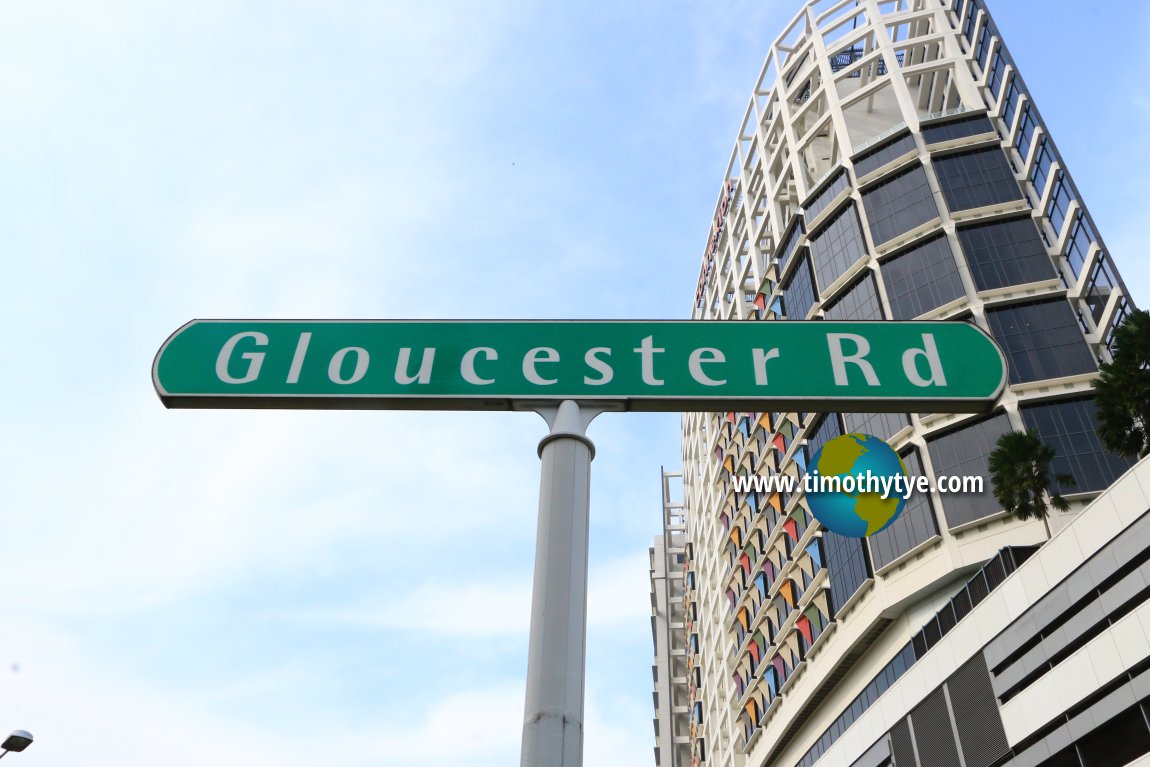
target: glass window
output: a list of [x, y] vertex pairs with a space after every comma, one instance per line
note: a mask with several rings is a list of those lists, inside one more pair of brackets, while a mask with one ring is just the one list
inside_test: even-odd
[[844, 170], [839, 172], [835, 180], [829, 183], [809, 204], [806, 211], [806, 219], [808, 223], [819, 215], [833, 199], [849, 186], [849, 178]]
[[1116, 282], [1109, 265], [1106, 253], [1100, 253], [1092, 270], [1085, 292], [1083, 296], [1089, 308], [1095, 323], [1100, 321], [1107, 302]]
[[830, 440], [843, 434], [837, 413], [828, 413], [821, 420], [812, 432], [807, 444], [808, 452], [812, 457]]
[[970, 0], [967, 4], [965, 10], [965, 17], [963, 23], [963, 35], [969, 42], [973, 40], [973, 35], [977, 18], [978, 4], [975, 0]]
[[985, 71], [986, 57], [988, 54], [990, 42], [990, 33], [987, 25], [983, 24], [979, 31], [976, 45], [974, 57], [978, 63], [980, 71]]
[[[928, 439], [928, 449], [935, 476], [989, 476], [988, 457], [993, 450], [999, 437], [1012, 430], [1006, 414], [999, 414], [986, 419], [981, 420], [944, 435]], [[952, 528], [997, 513], [1001, 508], [994, 498], [988, 480], [982, 493], [947, 494], [941, 497], [946, 524]]]
[[937, 217], [938, 210], [929, 187], [924, 168], [920, 165], [915, 165], [862, 192], [864, 208], [866, 212], [873, 240], [877, 244], [884, 243]]
[[990, 73], [987, 84], [992, 94], [992, 103], [997, 103], [999, 92], [1005, 71], [1007, 61], [1000, 46], [996, 51], [991, 64]]
[[785, 234], [782, 246], [777, 253], [777, 273], [782, 273], [789, 258], [795, 251], [804, 232], [801, 217], [795, 216], [792, 220], [792, 224]]
[[1007, 131], [1011, 129], [1017, 108], [1021, 92], [1019, 88], [1016, 76], [1012, 75], [1006, 90], [1005, 101], [1002, 117]]
[[1030, 174], [1030, 178], [1035, 190], [1036, 205], [1040, 202], [1045, 188], [1050, 168], [1053, 161], [1053, 155], [1047, 138], [1044, 134], [1040, 140], [1034, 165]]
[[1023, 111], [1018, 133], [1015, 142], [1015, 146], [1023, 160], [1027, 158], [1037, 123], [1031, 103], [1027, 103]]
[[1022, 193], [1004, 154], [999, 147], [993, 147], [934, 158], [934, 165], [947, 205], [952, 212], [1021, 199]]
[[1133, 465], [1133, 461], [1115, 456], [1104, 449], [1098, 435], [1098, 421], [1093, 397], [1064, 400], [1020, 407], [1020, 412], [1028, 429], [1034, 429], [1046, 444], [1057, 452], [1051, 466], [1051, 475], [1067, 474], [1075, 478], [1076, 485], [1058, 488], [1059, 492], [1070, 493], [1103, 490]]
[[866, 250], [856, 210], [852, 203], [833, 217], [821, 231], [811, 236], [811, 251], [819, 285], [827, 287], [844, 274], [849, 267], [865, 256]]
[[992, 334], [1003, 350], [1008, 361], [1011, 384], [1066, 376], [1095, 371], [1097, 366], [1074, 312], [1066, 300], [1058, 299], [987, 309], [986, 316]]
[[[896, 520], [887, 528], [869, 538], [872, 561], [876, 569], [883, 567], [927, 540], [938, 534], [938, 527], [929, 493], [914, 492], [907, 500], [905, 508]], [[910, 452], [903, 456], [903, 462], [911, 479], [925, 474], [916, 449], [911, 448]]]
[[921, 131], [926, 145], [993, 132], [994, 128], [987, 117], [982, 115], [939, 124], [936, 123], [924, 126]]
[[871, 149], [853, 161], [855, 171], [857, 176], [861, 177], [916, 149], [916, 145], [912, 134], [907, 133], [876, 148]]
[[945, 236], [938, 236], [882, 263], [880, 268], [893, 320], [913, 319], [966, 294], [961, 280], [955, 260]]
[[1090, 247], [1095, 238], [1093, 231], [1085, 217], [1084, 213], [1081, 209], [1077, 212], [1074, 225], [1069, 236], [1065, 254], [1076, 278], [1080, 276], [1082, 268], [1090, 251]]
[[1105, 338], [1105, 343], [1112, 355], [1115, 351], [1114, 342], [1114, 338], [1115, 330], [1123, 324], [1128, 319], [1130, 312], [1130, 304], [1124, 296], [1119, 298], [1119, 303], [1108, 331]]
[[854, 433], [869, 434], [887, 441], [910, 423], [906, 414], [898, 413], [843, 413], [844, 422], [846, 427], [846, 433]]
[[873, 275], [869, 272], [864, 271], [864, 276], [858, 280], [830, 305], [825, 308], [825, 318], [831, 320], [880, 320], [885, 319], [875, 285]]
[[[1137, 758], [1150, 752], [1150, 731], [1147, 726], [1147, 721], [1138, 705], [1134, 705], [1117, 715], [1107, 720], [1078, 741], [1077, 746], [1084, 767], [1121, 767], [1141, 761]], [[1093, 722], [1104, 718], [1104, 714], [1099, 709], [1103, 707], [1097, 704], [1093, 713]]]
[[870, 571], [863, 539], [843, 536], [826, 530], [823, 538], [827, 569], [830, 577], [830, 600], [831, 618], [835, 617], [842, 607], [870, 576]]
[[1060, 235], [1072, 197], [1067, 183], [1065, 173], [1059, 171], [1052, 193], [1051, 198], [1046, 210], [1046, 214], [1050, 220], [1056, 236]]
[[981, 291], [1045, 280], [1057, 275], [1032, 218], [1027, 217], [958, 228], [957, 234], [977, 289]]
[[786, 315], [789, 319], [804, 319], [815, 302], [815, 292], [808, 259], [804, 254], [783, 288], [783, 305]]

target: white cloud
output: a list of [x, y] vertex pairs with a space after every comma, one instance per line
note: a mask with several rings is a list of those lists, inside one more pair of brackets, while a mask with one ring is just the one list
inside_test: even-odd
[[[465, 641], [477, 641], [486, 636], [521, 637], [525, 642], [528, 635], [532, 594], [533, 561], [527, 555], [523, 561], [513, 566], [520, 576], [512, 578], [496, 573], [467, 573], [454, 580], [437, 579], [425, 582], [400, 595], [387, 588], [363, 603], [305, 611], [295, 617], [302, 619], [383, 627], [426, 633], [450, 635]], [[649, 608], [648, 556], [645, 550], [622, 558], [593, 561], [589, 567], [587, 631], [609, 631], [623, 623], [645, 623], [645, 613]], [[506, 570], [509, 565], [492, 563], [491, 570]]]
[[6, 693], [0, 697], [0, 718], [6, 727], [30, 730], [36, 741], [21, 758], [26, 764], [53, 767], [80, 764], [114, 764], [120, 767], [152, 767], [157, 764], [185, 767], [203, 764], [205, 757], [220, 765], [276, 764], [285, 767], [312, 764], [320, 751], [303, 732], [287, 742], [280, 734], [268, 732], [215, 714], [192, 701], [180, 700], [161, 688], [120, 677], [97, 658], [85, 654], [75, 639], [27, 622], [4, 621], [0, 626], [0, 657], [19, 659], [20, 670], [4, 673]]

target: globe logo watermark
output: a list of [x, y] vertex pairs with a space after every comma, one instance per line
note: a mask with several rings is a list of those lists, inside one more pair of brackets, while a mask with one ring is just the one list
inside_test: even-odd
[[905, 465], [899, 456], [885, 441], [868, 434], [853, 433], [834, 438], [823, 445], [811, 459], [809, 472], [803, 482], [809, 509], [823, 526], [840, 535], [859, 538], [871, 536], [892, 524], [902, 512], [913, 487]]

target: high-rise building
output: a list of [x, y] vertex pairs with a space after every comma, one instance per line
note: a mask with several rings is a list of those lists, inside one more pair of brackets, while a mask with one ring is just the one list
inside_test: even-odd
[[687, 583], [686, 527], [681, 496], [681, 473], [664, 471], [662, 480], [663, 508], [663, 535], [657, 536], [650, 551], [651, 609], [652, 639], [655, 651], [655, 662], [652, 667], [656, 764], [689, 764], [691, 742], [696, 734], [692, 730], [688, 703], [689, 691], [687, 660], [690, 651], [687, 645], [688, 606], [685, 599]]
[[[983, 0], [822, 0], [807, 3], [771, 47], [736, 140], [704, 251], [692, 314], [695, 319], [953, 320], [977, 323], [997, 340], [1009, 362], [1008, 388], [990, 415], [741, 412], [683, 416], [684, 593], [681, 640], [662, 646], [686, 648], [685, 673], [665, 680], [667, 700], [686, 700], [690, 750], [656, 751], [659, 764], [734, 767], [847, 766], [864, 755], [838, 750], [833, 760], [821, 758], [840, 741], [858, 744], [864, 713], [875, 750], [858, 765], [990, 767], [1025, 751], [1003, 728], [994, 670], [929, 653], [975, 606], [1132, 465], [1104, 451], [1097, 434], [1091, 384], [1130, 305], [1121, 278]], [[916, 494], [893, 525], [869, 539], [843, 538], [820, 528], [799, 494], [736, 492], [731, 478], [747, 474], [802, 476], [812, 455], [832, 437], [855, 431], [877, 435], [895, 447], [912, 474], [987, 476], [987, 458], [1000, 434], [1030, 428], [1058, 452], [1053, 472], [1074, 476], [1075, 485], [1057, 488], [1072, 502], [1071, 512], [1022, 523], [1003, 513], [991, 494]], [[910, 729], [914, 753], [882, 751], [876, 706]], [[946, 689], [884, 695], [914, 667]], [[948, 741], [932, 727], [945, 720], [966, 734], [952, 737], [953, 752], [926, 754], [930, 743]], [[982, 752], [974, 748], [982, 718], [988, 723]]]

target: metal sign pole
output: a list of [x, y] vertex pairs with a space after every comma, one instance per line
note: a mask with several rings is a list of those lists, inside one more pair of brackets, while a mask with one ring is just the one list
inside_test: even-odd
[[582, 767], [588, 552], [590, 469], [595, 447], [585, 434], [588, 425], [604, 409], [583, 407], [568, 399], [558, 405], [533, 407], [548, 423], [551, 432], [540, 441], [538, 450], [542, 465], [535, 567], [530, 632], [525, 711], [520, 767]]

